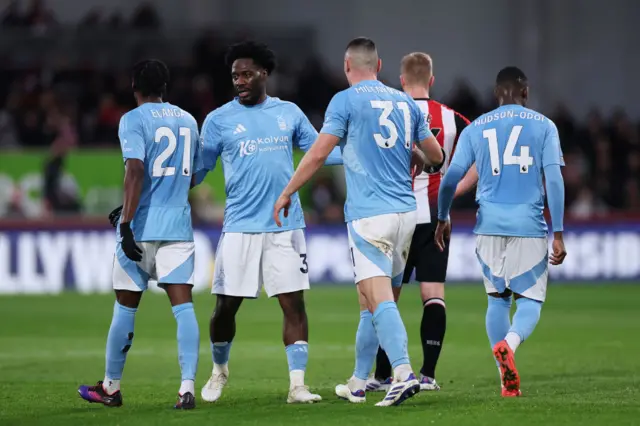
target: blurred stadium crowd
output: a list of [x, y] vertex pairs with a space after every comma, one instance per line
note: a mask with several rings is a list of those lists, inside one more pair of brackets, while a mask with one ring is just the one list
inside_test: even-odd
[[[98, 68], [89, 63], [72, 67], [56, 62], [22, 68], [0, 67], [0, 149], [50, 148], [53, 159], [61, 158], [69, 149], [111, 146], [118, 147], [117, 130], [121, 114], [135, 107], [131, 91], [128, 70]], [[615, 212], [629, 212], [640, 209], [640, 125], [621, 110], [609, 115], [594, 108], [587, 117], [574, 117], [570, 105], [557, 105], [553, 110], [541, 111], [554, 120], [559, 130], [566, 163], [564, 173], [567, 190], [567, 213], [577, 218], [591, 218]], [[176, 65], [170, 63], [172, 82], [167, 100], [191, 112], [201, 123], [208, 112], [230, 100], [233, 96], [229, 74], [223, 60], [225, 43], [210, 32], [200, 36], [192, 45], [190, 62]], [[298, 104], [318, 129], [322, 122], [324, 110], [334, 93], [346, 87], [346, 82], [342, 74], [327, 69], [313, 56], [300, 65], [285, 57], [280, 57], [279, 67], [270, 80], [270, 93]], [[315, 179], [307, 207], [310, 222], [341, 222], [344, 191], [341, 174], [328, 172]], [[161, 21], [151, 4], [142, 4], [128, 19], [118, 14], [104, 16], [93, 10], [78, 25], [78, 31], [90, 31], [99, 28], [141, 28], [150, 31], [161, 31]], [[433, 95], [472, 120], [495, 106], [488, 83], [485, 95], [460, 80], [454, 88], [436, 88]], [[44, 31], [57, 25], [55, 15], [39, 0], [33, 0], [25, 12], [20, 12], [15, 1], [2, 14], [1, 22], [3, 29], [28, 29], [34, 31]], [[215, 214], [207, 213], [214, 201], [206, 195], [196, 195], [194, 210], [202, 220], [218, 220], [221, 213], [219, 204]], [[473, 195], [457, 202], [460, 208], [474, 208]], [[400, 82], [386, 81], [396, 88]], [[56, 167], [55, 161], [47, 166]]]

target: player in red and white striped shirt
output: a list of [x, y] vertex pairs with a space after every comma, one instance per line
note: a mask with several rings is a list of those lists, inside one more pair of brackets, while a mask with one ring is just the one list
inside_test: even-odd
[[[445, 105], [429, 98], [429, 91], [434, 81], [432, 60], [430, 56], [424, 53], [412, 53], [402, 58], [400, 79], [404, 91], [412, 96], [424, 113], [432, 132], [444, 150], [447, 158], [445, 164], [439, 172], [430, 175], [417, 169], [412, 170], [414, 177], [413, 186], [417, 204], [418, 223], [415, 230], [402, 283], [408, 283], [415, 268], [415, 279], [420, 283], [421, 295], [424, 307], [421, 328], [421, 338], [423, 349], [423, 363], [420, 373], [421, 390], [440, 390], [435, 378], [435, 369], [441, 350], [446, 328], [446, 315], [444, 297], [444, 286], [448, 262], [449, 244], [442, 253], [435, 244], [434, 237], [437, 221], [437, 202], [440, 183], [453, 155], [459, 135], [470, 122], [465, 117]], [[390, 384], [391, 368], [387, 357], [383, 350], [379, 347], [375, 376], [367, 382], [367, 391], [386, 390]], [[475, 166], [460, 184], [457, 193], [459, 195], [471, 189], [477, 180], [474, 178]], [[396, 292], [398, 298], [400, 288]]]

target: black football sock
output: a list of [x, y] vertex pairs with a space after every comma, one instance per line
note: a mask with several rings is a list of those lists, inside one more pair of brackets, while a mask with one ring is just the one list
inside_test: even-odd
[[376, 359], [376, 368], [374, 376], [377, 380], [383, 381], [390, 377], [391, 377], [391, 365], [387, 355], [385, 351], [379, 346]]
[[444, 300], [439, 298], [431, 298], [424, 302], [423, 315], [421, 325], [421, 339], [423, 350], [423, 364], [420, 371], [422, 375], [435, 379], [435, 370], [441, 351], [446, 328], [446, 310]]

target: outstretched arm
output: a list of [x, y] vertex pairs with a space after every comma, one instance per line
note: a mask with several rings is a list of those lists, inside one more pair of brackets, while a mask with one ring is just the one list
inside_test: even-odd
[[[318, 133], [304, 113], [299, 109], [299, 118], [298, 125], [294, 134], [294, 142], [303, 152], [307, 153], [318, 139]], [[339, 147], [335, 146], [331, 151], [323, 164], [329, 166], [334, 165], [341, 165], [343, 164], [341, 151]]]
[[283, 194], [290, 196], [299, 190], [317, 171], [326, 161], [337, 146], [340, 140], [337, 136], [326, 134], [320, 134], [315, 142], [304, 156], [290, 181], [283, 191]]

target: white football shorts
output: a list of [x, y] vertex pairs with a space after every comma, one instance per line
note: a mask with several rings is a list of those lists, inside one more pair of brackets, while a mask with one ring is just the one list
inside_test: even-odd
[[156, 280], [161, 288], [166, 284], [194, 284], [194, 269], [195, 247], [194, 242], [180, 242], [170, 241], [166, 242], [154, 241], [152, 242], [136, 242], [143, 251], [141, 262], [135, 262], [126, 257], [119, 242], [117, 243], [114, 257], [113, 272], [113, 286], [114, 290], [144, 291], [148, 288], [148, 280]]
[[223, 233], [218, 244], [216, 255], [212, 293], [216, 294], [248, 298], [257, 298], [263, 286], [269, 297], [309, 289], [308, 269], [305, 236], [302, 229], [288, 231], [264, 233]]
[[476, 253], [482, 269], [486, 293], [501, 293], [508, 289], [515, 293], [537, 301], [544, 302], [546, 295], [548, 276], [548, 238], [532, 238], [477, 235]]
[[349, 241], [356, 283], [368, 278], [382, 276], [391, 277], [393, 287], [401, 286], [403, 274], [408, 256], [411, 240], [416, 226], [417, 218], [416, 210], [411, 212], [387, 214], [354, 220], [347, 224]]

